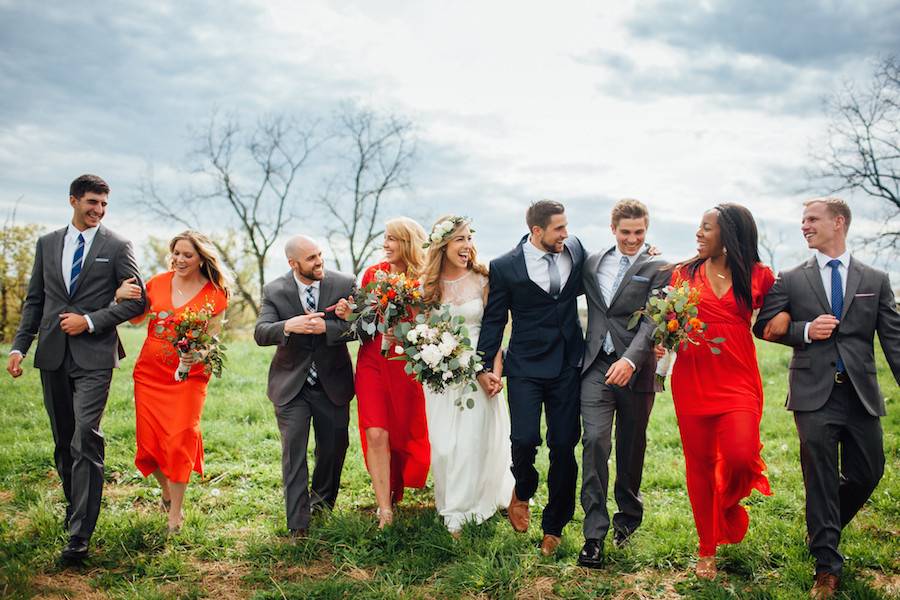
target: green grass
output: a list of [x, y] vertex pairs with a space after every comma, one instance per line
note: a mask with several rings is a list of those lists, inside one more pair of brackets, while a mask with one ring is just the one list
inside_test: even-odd
[[[723, 575], [714, 583], [700, 583], [691, 574], [697, 540], [684, 485], [683, 461], [670, 395], [658, 395], [651, 421], [643, 489], [646, 507], [645, 522], [625, 550], [607, 545], [608, 567], [591, 572], [574, 566], [581, 543], [581, 509], [566, 530], [559, 555], [551, 560], [538, 557], [539, 526], [520, 536], [499, 516], [480, 526], [466, 527], [461, 540], [454, 541], [435, 517], [430, 487], [407, 494], [393, 527], [379, 533], [375, 526], [372, 495], [362, 459], [355, 416], [337, 511], [313, 522], [309, 538], [295, 544], [286, 539], [280, 475], [280, 443], [271, 405], [265, 396], [265, 378], [271, 351], [244, 340], [232, 341], [226, 377], [211, 383], [202, 423], [208, 469], [203, 479], [196, 477], [188, 488], [185, 529], [167, 540], [156, 485], [140, 476], [133, 464], [134, 444], [131, 367], [142, 340], [142, 331], [123, 327], [129, 358], [116, 373], [103, 425], [107, 443], [104, 502], [89, 561], [82, 568], [65, 568], [57, 559], [65, 538], [62, 528], [63, 496], [52, 463], [52, 442], [37, 372], [29, 367], [21, 379], [0, 378], [0, 597], [214, 598], [550, 598], [732, 598], [765, 599], [806, 598], [813, 566], [804, 545], [803, 489], [793, 419], [783, 407], [788, 349], [760, 343], [759, 349], [767, 400], [762, 426], [763, 451], [775, 495], [769, 499], [756, 494], [749, 499], [752, 526], [744, 543], [719, 550]], [[843, 598], [884, 599], [900, 595], [900, 457], [898, 389], [879, 353], [879, 376], [888, 400], [888, 415], [884, 420], [887, 473], [868, 504], [844, 533], [841, 549], [847, 557]], [[547, 495], [543, 485], [535, 499], [534, 524]], [[540, 471], [546, 473], [546, 449], [539, 454]]]

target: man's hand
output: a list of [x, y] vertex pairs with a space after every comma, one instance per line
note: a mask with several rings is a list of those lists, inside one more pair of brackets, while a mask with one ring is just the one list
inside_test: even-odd
[[809, 338], [814, 341], [823, 340], [828, 339], [840, 322], [837, 318], [830, 314], [822, 314], [817, 317], [810, 324], [808, 332]]
[[662, 254], [662, 252], [654, 245], [650, 245], [647, 251], [648, 255], [651, 256], [658, 256]]
[[335, 307], [335, 315], [339, 318], [343, 320], [347, 320], [352, 311], [353, 296], [352, 295], [347, 298], [341, 298], [337, 303]]
[[488, 396], [495, 396], [502, 388], [502, 383], [500, 379], [496, 374], [489, 372], [481, 372], [477, 377], [477, 379], [482, 388]]
[[612, 364], [606, 373], [605, 380], [607, 385], [625, 386], [629, 381], [635, 370], [628, 361], [623, 358], [621, 358]]
[[88, 325], [87, 321], [83, 315], [72, 313], [63, 313], [59, 315], [60, 319], [60, 326], [63, 332], [70, 336], [76, 336], [81, 334], [88, 330]]
[[320, 312], [312, 313], [295, 316], [285, 321], [284, 330], [285, 333], [306, 334], [321, 334], [326, 332], [324, 317], [324, 313]]
[[782, 311], [778, 313], [769, 321], [764, 329], [763, 338], [768, 341], [774, 341], [784, 336], [788, 331], [791, 321], [791, 316], [787, 311]]
[[23, 355], [19, 352], [15, 352], [9, 355], [8, 361], [7, 370], [14, 379], [22, 375], [21, 363], [23, 359]]

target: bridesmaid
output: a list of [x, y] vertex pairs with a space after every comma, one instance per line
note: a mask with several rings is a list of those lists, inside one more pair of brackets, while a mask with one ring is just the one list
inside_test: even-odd
[[[134, 463], [145, 477], [152, 474], [161, 487], [163, 508], [168, 512], [168, 530], [171, 534], [180, 530], [183, 519], [183, 499], [191, 472], [203, 473], [204, 452], [199, 424], [209, 379], [202, 364], [192, 364], [188, 379], [178, 382], [174, 377], [179, 358], [164, 335], [155, 332], [160, 320], [154, 319], [148, 323], [148, 334], [134, 368], [134, 385], [137, 451]], [[175, 236], [170, 242], [170, 270], [155, 276], [146, 283], [148, 312], [157, 313], [161, 311], [177, 314], [186, 309], [197, 311], [211, 304], [214, 315], [221, 315], [227, 306], [229, 293], [227, 276], [214, 247], [205, 235], [193, 231], [186, 231]], [[134, 297], [141, 290], [129, 279], [116, 292], [117, 302]], [[138, 324], [144, 319], [146, 313], [131, 322]], [[188, 364], [194, 363], [192, 358], [182, 360]], [[215, 328], [222, 326], [219, 322], [211, 325]]]
[[[382, 336], [377, 333], [374, 338], [363, 342], [359, 348], [355, 380], [362, 447], [376, 497], [379, 529], [393, 523], [393, 505], [401, 500], [405, 487], [421, 488], [425, 485], [430, 461], [430, 451], [422, 386], [405, 373], [403, 360], [390, 360], [381, 354]], [[363, 287], [374, 280], [376, 271], [402, 272], [414, 277], [420, 272], [424, 264], [423, 244], [427, 241], [425, 231], [417, 222], [401, 216], [386, 223], [383, 247], [386, 260], [367, 269], [360, 283]], [[343, 302], [340, 311], [347, 310]]]
[[687, 489], [699, 538], [699, 556], [695, 571], [698, 577], [712, 580], [716, 575], [715, 553], [718, 545], [741, 542], [747, 532], [749, 520], [746, 510], [738, 503], [755, 489], [766, 495], [771, 494], [762, 458], [759, 427], [763, 408], [763, 392], [754, 343], [750, 329], [752, 312], [761, 306], [764, 297], [775, 281], [771, 269], [761, 264], [757, 246], [757, 229], [751, 213], [741, 205], [720, 204], [704, 214], [696, 235], [697, 256], [675, 268], [671, 284], [677, 286], [686, 280], [700, 290], [699, 319], [707, 323], [706, 339], [725, 338], [720, 355], [714, 355], [705, 343], [678, 350], [672, 378], [672, 392], [685, 458]]

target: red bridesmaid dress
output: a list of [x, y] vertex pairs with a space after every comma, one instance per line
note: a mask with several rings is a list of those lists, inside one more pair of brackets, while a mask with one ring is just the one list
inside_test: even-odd
[[[134, 386], [137, 448], [135, 464], [145, 477], [159, 469], [171, 482], [188, 483], [192, 471], [203, 474], [204, 455], [202, 438], [199, 425], [209, 379], [202, 364], [193, 365], [186, 380], [177, 383], [173, 376], [179, 362], [176, 351], [165, 337], [171, 330], [161, 333], [155, 332], [159, 319], [151, 319], [148, 325], [148, 333], [134, 368]], [[178, 314], [187, 308], [198, 311], [208, 304], [212, 304], [214, 315], [223, 312], [227, 305], [227, 298], [224, 292], [209, 282], [189, 301], [178, 307], [173, 306], [171, 285], [175, 272], [165, 272], [150, 279], [145, 285], [149, 312], [158, 313], [162, 311]], [[140, 323], [143, 316], [132, 321]]]
[[[421, 385], [405, 372], [403, 360], [389, 360], [381, 354], [382, 336], [378, 333], [375, 338], [360, 345], [356, 364], [355, 386], [358, 403], [358, 414], [363, 454], [367, 456], [367, 445], [365, 429], [373, 427], [388, 430], [390, 453], [390, 486], [394, 503], [400, 501], [405, 487], [418, 488], [424, 487], [430, 464], [430, 449], [426, 419], [424, 394]], [[384, 262], [366, 269], [360, 284], [364, 287], [374, 280], [376, 271], [390, 271], [390, 263]]]
[[[700, 292], [698, 317], [707, 324], [706, 339], [722, 337], [726, 340], [718, 346], [722, 354], [714, 355], [705, 343], [678, 350], [672, 376], [672, 392], [685, 458], [687, 487], [699, 539], [699, 556], [714, 556], [717, 545], [740, 542], [747, 532], [749, 521], [746, 509], [738, 503], [755, 489], [766, 495], [772, 495], [765, 473], [766, 466], [762, 459], [759, 429], [763, 406], [763, 391], [751, 329], [752, 310], [738, 303], [731, 288], [719, 299], [712, 290], [703, 264], [691, 280], [686, 268], [676, 270], [671, 285], [678, 285], [688, 278]], [[752, 309], [759, 308], [775, 279], [770, 268], [756, 263], [751, 274]]]

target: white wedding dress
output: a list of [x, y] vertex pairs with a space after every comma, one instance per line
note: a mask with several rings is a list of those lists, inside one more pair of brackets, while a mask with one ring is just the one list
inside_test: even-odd
[[[481, 523], [509, 504], [514, 484], [511, 468], [510, 423], [508, 408], [503, 392], [489, 398], [475, 381], [477, 390], [473, 391], [464, 385], [447, 388], [443, 393], [436, 393], [425, 386], [426, 413], [431, 447], [431, 471], [433, 477], [436, 509], [450, 532], [458, 532], [465, 522]], [[484, 306], [483, 299], [487, 278], [472, 271], [457, 280], [442, 280], [442, 302], [454, 316], [464, 316], [473, 349], [477, 347]], [[474, 407], [461, 409], [454, 404], [456, 399], [474, 398]]]

